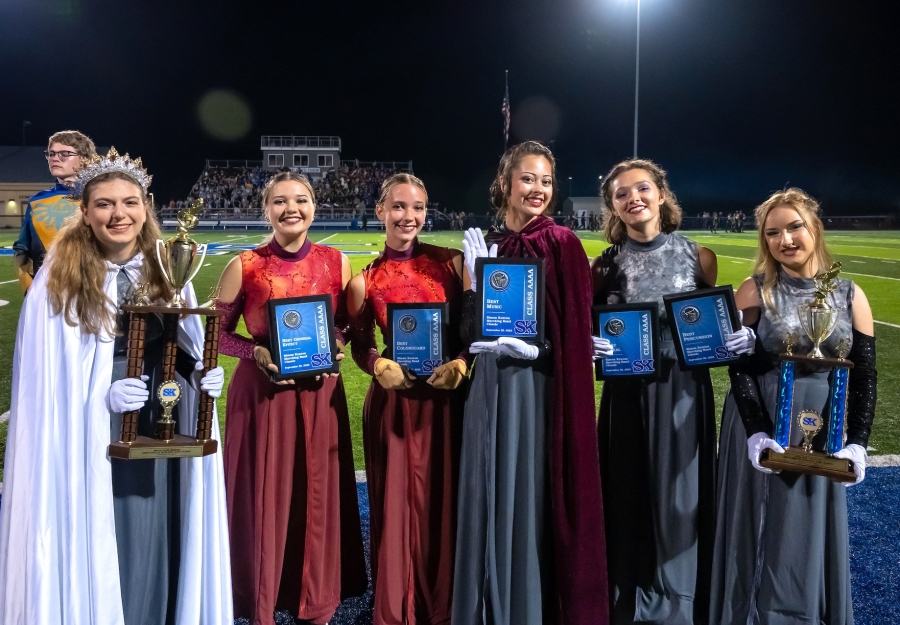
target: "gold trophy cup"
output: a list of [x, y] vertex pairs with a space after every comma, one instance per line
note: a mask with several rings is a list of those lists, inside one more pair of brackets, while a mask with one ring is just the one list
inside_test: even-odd
[[[199, 244], [190, 238], [189, 230], [195, 227], [199, 221], [198, 216], [203, 208], [203, 200], [199, 199], [192, 202], [189, 207], [180, 211], [177, 216], [178, 224], [178, 234], [167, 241], [157, 240], [157, 258], [165, 279], [170, 283], [174, 290], [174, 294], [167, 306], [173, 308], [183, 308], [187, 305], [181, 293], [185, 286], [192, 281], [203, 264], [207, 251], [207, 246]], [[199, 262], [196, 260], [200, 253]]]
[[813, 349], [807, 354], [808, 358], [821, 359], [825, 357], [820, 348], [821, 345], [833, 332], [839, 317], [839, 311], [827, 303], [827, 297], [836, 289], [836, 279], [841, 269], [841, 263], [835, 262], [828, 271], [815, 276], [816, 291], [812, 302], [798, 306], [798, 311], [800, 324], [804, 331], [813, 343]]

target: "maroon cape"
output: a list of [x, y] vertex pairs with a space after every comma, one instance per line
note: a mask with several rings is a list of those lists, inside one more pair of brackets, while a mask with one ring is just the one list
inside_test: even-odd
[[554, 388], [549, 450], [551, 509], [560, 622], [569, 625], [603, 625], [609, 619], [605, 538], [596, 428], [591, 333], [592, 282], [589, 265], [581, 242], [569, 229], [555, 225], [552, 219], [539, 216], [518, 233], [506, 230], [490, 232], [487, 238], [488, 244], [498, 243], [498, 256], [545, 258], [545, 332], [552, 349]]

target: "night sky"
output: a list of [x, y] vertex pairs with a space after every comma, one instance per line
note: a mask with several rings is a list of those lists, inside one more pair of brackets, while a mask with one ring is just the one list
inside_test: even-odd
[[[432, 198], [457, 210], [485, 212], [488, 186], [503, 148], [501, 108], [505, 70], [509, 70], [513, 141], [528, 139], [552, 141], [563, 196], [573, 176], [573, 195], [596, 195], [598, 176], [632, 152], [636, 5], [634, 0], [347, 2], [161, 2], [69, 0], [0, 0], [0, 145], [21, 145], [22, 120], [29, 120], [28, 144], [41, 145], [53, 131], [77, 127], [96, 141], [145, 158], [158, 201], [185, 196], [208, 158], [260, 158], [259, 137], [264, 134], [340, 135], [345, 159], [413, 161]], [[639, 154], [663, 165], [686, 212], [727, 207], [752, 208], [774, 190], [795, 184], [816, 195], [829, 215], [898, 213], [900, 192], [898, 44], [894, 21], [882, 10], [891, 4], [801, 0], [643, 0], [641, 7], [641, 73]]]

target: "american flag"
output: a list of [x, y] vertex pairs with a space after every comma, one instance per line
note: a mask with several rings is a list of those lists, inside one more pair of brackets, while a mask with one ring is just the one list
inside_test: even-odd
[[504, 120], [504, 151], [508, 145], [508, 141], [510, 124], [510, 106], [508, 86], [508, 71], [506, 71], [507, 76], [505, 94], [501, 109]]

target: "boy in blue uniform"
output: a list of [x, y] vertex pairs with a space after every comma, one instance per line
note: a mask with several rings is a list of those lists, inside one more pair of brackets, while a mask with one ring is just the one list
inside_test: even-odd
[[78, 210], [78, 205], [68, 198], [72, 192], [70, 185], [75, 181], [83, 160], [95, 155], [95, 146], [91, 139], [78, 131], [61, 131], [49, 138], [46, 156], [50, 172], [58, 180], [54, 187], [38, 193], [31, 198], [26, 208], [19, 237], [13, 246], [17, 276], [23, 289], [27, 291], [57, 233], [67, 218]]

